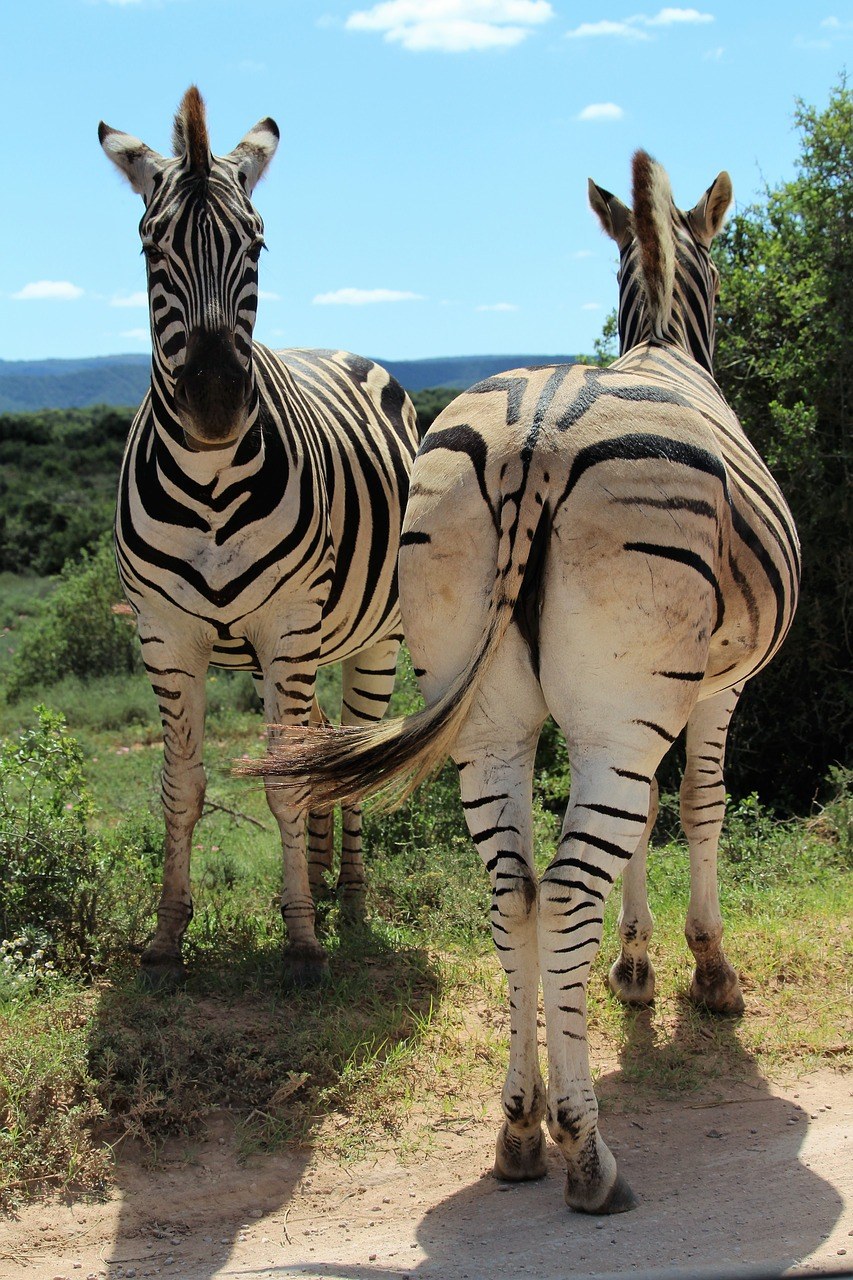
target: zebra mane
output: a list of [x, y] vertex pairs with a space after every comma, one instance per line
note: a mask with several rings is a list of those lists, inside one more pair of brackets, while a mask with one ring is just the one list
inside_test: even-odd
[[192, 85], [186, 92], [180, 104], [174, 120], [172, 139], [174, 155], [186, 159], [189, 172], [205, 178], [210, 174], [211, 157], [204, 102], [196, 86]]
[[658, 338], [665, 338], [671, 321], [675, 274], [676, 250], [672, 218], [673, 203], [669, 179], [664, 169], [645, 151], [638, 149], [633, 158], [633, 226], [639, 250], [640, 274], [653, 335]]

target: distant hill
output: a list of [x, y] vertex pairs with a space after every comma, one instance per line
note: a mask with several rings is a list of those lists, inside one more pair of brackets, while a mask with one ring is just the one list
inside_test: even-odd
[[[0, 361], [0, 413], [31, 412], [52, 408], [83, 408], [98, 404], [133, 406], [139, 403], [148, 387], [150, 355], [129, 354], [85, 359], [60, 359], [25, 361]], [[577, 357], [563, 355], [485, 355], [381, 362], [409, 392], [442, 386], [461, 389], [502, 370], [533, 364], [554, 363], [572, 363]]]

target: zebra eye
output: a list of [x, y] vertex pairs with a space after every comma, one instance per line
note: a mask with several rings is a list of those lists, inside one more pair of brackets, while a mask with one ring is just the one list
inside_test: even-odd
[[247, 255], [253, 262], [257, 262], [259, 258], [262, 249], [266, 247], [262, 237], [257, 237], [250, 245], [247, 250]]
[[165, 259], [165, 252], [152, 242], [143, 242], [142, 247], [142, 252], [146, 258], [149, 264], [153, 265]]

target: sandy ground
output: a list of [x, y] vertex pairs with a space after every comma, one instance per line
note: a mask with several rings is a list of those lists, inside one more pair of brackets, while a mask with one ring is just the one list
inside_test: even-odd
[[526, 1275], [543, 1280], [675, 1273], [703, 1276], [853, 1272], [853, 1077], [826, 1070], [783, 1086], [754, 1079], [667, 1103], [633, 1101], [616, 1075], [601, 1080], [602, 1129], [642, 1204], [630, 1214], [604, 1219], [572, 1214], [563, 1206], [561, 1158], [553, 1147], [549, 1176], [542, 1182], [507, 1186], [488, 1174], [498, 1113], [478, 1122], [438, 1121], [428, 1155], [404, 1164], [392, 1153], [343, 1168], [315, 1148], [238, 1163], [231, 1117], [215, 1116], [203, 1143], [168, 1147], [153, 1170], [129, 1151], [118, 1162], [116, 1191], [106, 1203], [41, 1203], [0, 1224], [0, 1276], [5, 1280], [163, 1277], [332, 1280], [491, 1280]]

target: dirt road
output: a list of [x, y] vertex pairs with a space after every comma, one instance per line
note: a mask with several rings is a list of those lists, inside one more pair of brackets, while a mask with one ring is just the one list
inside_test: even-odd
[[642, 1204], [632, 1213], [604, 1220], [570, 1213], [563, 1205], [561, 1159], [552, 1148], [550, 1176], [540, 1183], [507, 1186], [488, 1176], [498, 1111], [478, 1123], [438, 1122], [429, 1154], [403, 1164], [393, 1152], [345, 1169], [323, 1158], [320, 1148], [238, 1163], [231, 1117], [215, 1116], [204, 1143], [169, 1147], [153, 1170], [129, 1152], [118, 1162], [118, 1190], [107, 1203], [37, 1204], [0, 1226], [1, 1280], [169, 1277], [191, 1280], [227, 1278], [329, 1280], [486, 1280], [527, 1275], [542, 1280], [654, 1273], [676, 1268], [693, 1275], [754, 1274], [750, 1264], [768, 1264], [762, 1274], [853, 1270], [853, 1078], [824, 1071], [782, 1086], [756, 1079], [664, 1104], [632, 1100], [612, 1076], [599, 1082], [603, 1130]]

